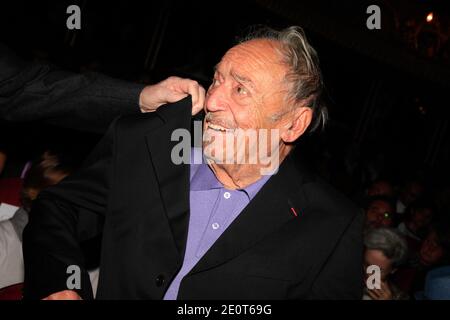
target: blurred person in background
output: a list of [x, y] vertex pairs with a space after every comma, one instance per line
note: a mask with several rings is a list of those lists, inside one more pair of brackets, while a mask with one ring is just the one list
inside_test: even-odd
[[416, 292], [414, 296], [416, 300], [450, 300], [450, 264], [442, 267], [436, 268], [427, 273], [425, 281], [424, 290]]
[[[25, 168], [23, 161], [17, 161], [17, 157], [10, 157], [7, 148], [2, 149], [0, 145], [0, 220], [11, 215], [11, 210], [6, 207], [9, 206], [20, 206], [20, 191], [22, 187], [22, 183], [21, 172], [23, 172]], [[0, 137], [2, 137], [1, 132]]]
[[370, 265], [375, 265], [380, 268], [381, 276], [381, 289], [370, 289], [366, 286], [365, 291], [363, 296], [363, 300], [404, 300], [408, 299], [408, 295], [397, 287], [391, 280], [391, 277], [406, 260], [408, 253], [408, 249], [405, 239], [395, 229], [380, 227], [381, 228], [372, 229], [367, 232], [364, 239], [365, 249], [364, 259], [365, 263], [365, 271]]
[[432, 226], [413, 259], [400, 269], [395, 275], [393, 281], [403, 290], [412, 294], [417, 291], [423, 290], [425, 278], [426, 274], [432, 269], [450, 264], [450, 223], [448, 217], [440, 221], [436, 221]]
[[421, 197], [424, 193], [425, 189], [424, 184], [417, 180], [409, 180], [401, 186], [399, 191], [398, 198], [396, 206], [396, 212], [399, 214], [404, 214], [408, 206]]
[[390, 198], [383, 196], [376, 196], [368, 199], [368, 204], [366, 208], [366, 228], [372, 228], [389, 227], [393, 226], [393, 220], [395, 209], [395, 204]]
[[61, 157], [47, 150], [32, 164], [24, 179], [21, 194], [21, 202], [22, 206], [17, 210], [12, 218], [0, 222], [0, 289], [5, 287], [23, 282], [24, 272], [24, 268], [22, 252], [22, 232], [28, 222], [28, 212], [30, 211], [33, 201], [41, 191], [50, 186], [58, 183], [73, 171], [72, 167], [61, 162]]
[[390, 181], [386, 179], [377, 179], [368, 187], [367, 192], [367, 196], [371, 197], [378, 196], [384, 196], [390, 198], [394, 198], [395, 196], [395, 191], [394, 187]]
[[415, 254], [420, 247], [422, 241], [428, 233], [431, 222], [435, 211], [434, 204], [428, 199], [423, 198], [413, 202], [406, 210], [403, 217], [405, 220], [398, 225], [398, 229], [406, 238], [411, 253]]

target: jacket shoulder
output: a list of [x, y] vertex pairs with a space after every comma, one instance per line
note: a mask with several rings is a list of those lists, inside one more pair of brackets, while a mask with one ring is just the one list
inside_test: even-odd
[[352, 218], [357, 214], [362, 213], [362, 210], [344, 194], [322, 178], [313, 170], [309, 166], [302, 162], [296, 160], [295, 165], [295, 171], [297, 171], [297, 195], [299, 199], [304, 202], [303, 206], [307, 211], [312, 212], [316, 215], [324, 215], [320, 218], [334, 217], [347, 218]]
[[352, 217], [356, 214], [362, 213], [362, 210], [352, 201], [348, 197], [325, 181], [316, 176], [316, 180], [305, 184], [303, 190], [305, 195], [308, 200], [308, 207], [317, 212], [321, 212], [330, 214], [336, 217]]

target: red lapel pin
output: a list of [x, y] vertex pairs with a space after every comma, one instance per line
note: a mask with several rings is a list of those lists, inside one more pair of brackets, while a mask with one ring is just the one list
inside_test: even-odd
[[290, 207], [291, 212], [292, 212], [295, 217], [298, 217], [298, 213], [296, 212], [295, 208], [290, 200], [288, 198], [288, 203]]

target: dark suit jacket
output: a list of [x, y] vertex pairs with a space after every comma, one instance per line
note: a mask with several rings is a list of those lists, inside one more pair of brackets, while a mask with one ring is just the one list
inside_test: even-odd
[[21, 59], [0, 42], [0, 120], [17, 121], [31, 121], [44, 120], [50, 123], [77, 129], [103, 133], [114, 118], [121, 114], [140, 113], [138, 104], [140, 92], [144, 86], [140, 84], [136, 84], [110, 78], [96, 73], [82, 74], [76, 74], [60, 70], [48, 65], [30, 63]]
[[[187, 236], [189, 216], [189, 165], [173, 165], [170, 156], [172, 148], [179, 141], [171, 141], [171, 133], [178, 128], [190, 128], [190, 97], [179, 102], [162, 107], [154, 113], [123, 117], [114, 122], [81, 171], [48, 190], [41, 193], [30, 214], [30, 222], [24, 231], [25, 298], [41, 298], [51, 293], [66, 289], [66, 266], [73, 264], [83, 267], [85, 262], [79, 243], [103, 231], [100, 275], [97, 297], [101, 299], [161, 299], [170, 283], [181, 267]], [[271, 177], [251, 202], [182, 281], [179, 291], [178, 299], [361, 299], [362, 292], [362, 213], [344, 197], [288, 156], [282, 163], [278, 173]], [[88, 275], [83, 271], [82, 287], [78, 292], [85, 298], [91, 297]], [[298, 214], [296, 218], [291, 210], [291, 204]]]

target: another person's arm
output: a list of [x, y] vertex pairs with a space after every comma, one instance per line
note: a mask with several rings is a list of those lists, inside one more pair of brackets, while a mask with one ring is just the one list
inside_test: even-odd
[[115, 79], [97, 73], [77, 74], [61, 70], [48, 65], [30, 63], [21, 59], [5, 46], [0, 43], [0, 119], [11, 121], [33, 121], [40, 120], [66, 127], [102, 133], [117, 115], [151, 111], [163, 104], [177, 101], [189, 94], [192, 96], [194, 110], [200, 109], [204, 98], [204, 89], [192, 80], [172, 77], [151, 87]]

